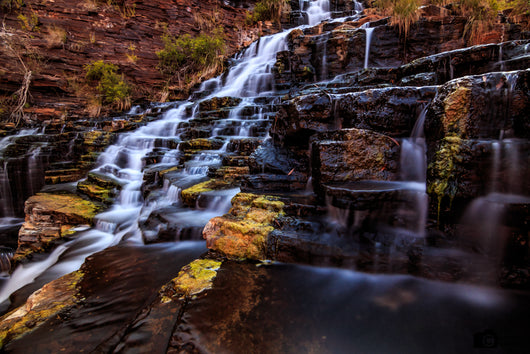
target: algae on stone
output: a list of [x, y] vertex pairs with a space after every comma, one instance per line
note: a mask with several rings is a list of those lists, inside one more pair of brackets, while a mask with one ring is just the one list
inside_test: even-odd
[[81, 300], [78, 291], [78, 286], [83, 278], [84, 274], [80, 271], [75, 271], [51, 282], [45, 285], [40, 289], [34, 292], [27, 300], [25, 304], [11, 311], [0, 318], [0, 348], [3, 348], [9, 342], [22, 336], [27, 333], [36, 329], [46, 321], [69, 309]]
[[432, 173], [435, 177], [434, 181], [429, 184], [428, 189], [428, 194], [433, 194], [437, 196], [438, 212], [438, 218], [440, 213], [441, 203], [444, 196], [449, 196], [451, 202], [457, 192], [458, 186], [458, 182], [455, 175], [455, 168], [458, 163], [462, 161], [462, 156], [459, 155], [461, 149], [462, 139], [454, 136], [450, 136], [443, 139], [437, 152], [436, 153], [435, 160], [428, 166]]
[[221, 252], [229, 257], [239, 259], [247, 259], [262, 260], [266, 258], [266, 248], [268, 236], [274, 229], [274, 224], [278, 217], [284, 215], [283, 209], [284, 203], [271, 196], [263, 196], [247, 193], [238, 193], [232, 200], [232, 207], [229, 213], [221, 217], [216, 217], [210, 220], [203, 230], [203, 236], [207, 241], [207, 246], [211, 249]]
[[231, 182], [227, 181], [214, 179], [212, 179], [202, 182], [181, 191], [181, 196], [182, 200], [186, 205], [191, 206], [195, 206], [200, 195], [200, 194], [213, 191], [214, 190], [219, 190], [226, 189], [231, 187]]
[[177, 296], [180, 298], [196, 295], [212, 287], [213, 281], [217, 274], [217, 271], [220, 269], [222, 262], [209, 259], [197, 259], [182, 268], [177, 277], [173, 279], [160, 290], [160, 298], [163, 303], [171, 301], [173, 296]]
[[56, 241], [73, 234], [73, 227], [80, 225], [91, 225], [95, 216], [101, 207], [93, 202], [84, 199], [77, 195], [69, 193], [38, 193], [26, 200], [25, 209], [26, 219], [20, 230], [18, 240], [18, 247], [12, 261], [16, 264], [25, 260], [33, 253], [38, 253], [47, 251], [53, 246]]

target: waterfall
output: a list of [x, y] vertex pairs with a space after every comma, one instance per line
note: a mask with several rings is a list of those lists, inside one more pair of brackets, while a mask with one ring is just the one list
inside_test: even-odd
[[[10, 218], [15, 217], [21, 217], [22, 212], [25, 199], [32, 195], [40, 189], [43, 183], [41, 179], [43, 173], [40, 154], [40, 147], [38, 146], [27, 152], [22, 153], [16, 156], [5, 156], [6, 150], [10, 149], [21, 138], [32, 135], [39, 134], [38, 129], [22, 129], [17, 134], [5, 137], [0, 140], [0, 226], [6, 224], [10, 224]], [[2, 221], [3, 217], [7, 217], [6, 222]]]
[[14, 211], [12, 197], [10, 182], [7, 165], [7, 161], [5, 161], [1, 167], [0, 165], [0, 206], [1, 216], [6, 217], [14, 217]]
[[362, 26], [361, 27], [365, 29], [366, 34], [365, 53], [364, 65], [364, 69], [368, 69], [369, 57], [370, 47], [371, 43], [371, 39], [373, 32], [374, 28], [369, 27], [369, 21]]
[[319, 37], [317, 41], [317, 53], [321, 54], [320, 67], [320, 71], [318, 77], [319, 81], [323, 81], [327, 80], [328, 73], [327, 52], [327, 44], [329, 37], [330, 36], [324, 35]]
[[307, 9], [308, 25], [313, 26], [318, 24], [322, 21], [330, 18], [331, 13], [330, 12], [330, 0], [315, 0], [310, 2], [309, 8]]
[[248, 97], [271, 94], [273, 90], [273, 75], [271, 71], [276, 59], [276, 52], [287, 49], [286, 38], [290, 31], [285, 31], [278, 34], [260, 38], [258, 41], [252, 43], [242, 54], [235, 65], [229, 69], [223, 84], [219, 77], [205, 81], [201, 86], [200, 91], [205, 91], [213, 89], [211, 96], [223, 97], [225, 96]]
[[[498, 264], [502, 259], [511, 228], [518, 229], [513, 224], [514, 214], [513, 209], [517, 210], [522, 205], [530, 203], [530, 196], [524, 194], [527, 184], [524, 177], [528, 175], [528, 156], [529, 146], [527, 140], [505, 137], [505, 127], [501, 127], [498, 139], [483, 143], [489, 145], [491, 160], [489, 175], [489, 185], [485, 194], [474, 199], [467, 207], [461, 220], [459, 233], [463, 244], [472, 248], [489, 257]], [[506, 122], [506, 117], [512, 99], [512, 94], [515, 88], [516, 78], [512, 73], [506, 73], [504, 78], [507, 84], [504, 104], [507, 110], [496, 111], [492, 113], [499, 116]], [[507, 218], [509, 209], [512, 216]]]
[[417, 236], [423, 237], [425, 232], [426, 223], [428, 212], [428, 197], [426, 191], [427, 151], [426, 144], [423, 132], [426, 114], [429, 106], [427, 105], [422, 110], [415, 123], [410, 138], [406, 138], [402, 140], [400, 159], [400, 164], [401, 180], [406, 183], [405, 188], [407, 189], [406, 198], [409, 199], [411, 211], [415, 216], [409, 223], [408, 228]]
[[[93, 173], [101, 174], [118, 182], [123, 187], [111, 208], [95, 216], [95, 227], [80, 231], [74, 240], [64, 244], [43, 261], [32, 265], [19, 266], [7, 282], [1, 294], [0, 301], [7, 299], [11, 293], [46, 273], [47, 279], [55, 278], [77, 269], [89, 255], [116, 244], [122, 240], [139, 244], [156, 236], [157, 230], [141, 230], [139, 223], [158, 210], [172, 210], [169, 215], [174, 222], [200, 229], [213, 217], [229, 212], [231, 198], [239, 192], [239, 187], [205, 194], [197, 201], [199, 210], [184, 207], [180, 199], [181, 191], [206, 179], [208, 170], [221, 165], [222, 155], [226, 153], [230, 139], [252, 137], [267, 138], [269, 123], [261, 107], [249, 116], [245, 116], [253, 106], [255, 97], [274, 95], [273, 76], [271, 70], [275, 62], [277, 52], [287, 49], [286, 40], [289, 31], [260, 38], [235, 58], [235, 63], [225, 75], [207, 81], [202, 84], [198, 93], [203, 100], [227, 96], [244, 97], [238, 105], [230, 108], [229, 117], [217, 120], [210, 136], [225, 141], [219, 149], [202, 151], [183, 163], [183, 168], [162, 182], [164, 187], [155, 200], [144, 200], [141, 191], [146, 156], [156, 151], [164, 151], [158, 163], [169, 167], [177, 164], [181, 157], [179, 150], [167, 149], [168, 141], [182, 141], [181, 137], [190, 121], [199, 118], [199, 102], [182, 101], [177, 107], [166, 112], [162, 119], [148, 124], [134, 131], [120, 135], [117, 142], [106, 149], [99, 157]], [[310, 23], [320, 21], [329, 16], [329, 1], [311, 1], [308, 10]], [[1, 182], [4, 190], [5, 173], [2, 169]], [[30, 166], [37, 166], [38, 160], [30, 159]], [[0, 143], [6, 145], [5, 138]], [[137, 112], [138, 108], [133, 108], [133, 112]]]
[[403, 139], [401, 149], [401, 154], [400, 161], [401, 165], [400, 169], [401, 173], [401, 179], [404, 181], [412, 181], [426, 184], [426, 171], [427, 167], [426, 162], [426, 145], [423, 130], [428, 105], [421, 112], [413, 128], [410, 138]]

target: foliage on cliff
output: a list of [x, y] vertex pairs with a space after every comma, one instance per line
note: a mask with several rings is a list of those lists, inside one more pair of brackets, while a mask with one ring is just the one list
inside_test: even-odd
[[[63, 0], [55, 0], [52, 7], [49, 1], [25, 0], [0, 0], [1, 23], [0, 32], [7, 34], [0, 39], [0, 121], [5, 122], [19, 121], [30, 124], [57, 119], [77, 119], [96, 114], [100, 108], [102, 115], [129, 105], [124, 92], [128, 92], [131, 101], [162, 101], [179, 98], [187, 94], [176, 79], [168, 83], [168, 76], [159, 72], [157, 51], [165, 47], [162, 37], [166, 35], [176, 38], [187, 34], [194, 39], [198, 33], [213, 33], [218, 26], [223, 28], [223, 55], [231, 55], [257, 37], [258, 29], [245, 25], [247, 10], [233, 7], [221, 0], [206, 0], [174, 1], [156, 0], [145, 2], [126, 0], [89, 0], [74, 2]], [[103, 83], [95, 82], [96, 89], [90, 90], [86, 84], [85, 67], [100, 60], [120, 65], [115, 75], [106, 75]], [[210, 70], [200, 70], [197, 80], [215, 75], [222, 66], [222, 60], [218, 60], [216, 65], [206, 65]], [[14, 48], [27, 67], [27, 73], [13, 52], [5, 45], [7, 37], [17, 44]], [[17, 90], [28, 86], [27, 95], [16, 95]], [[23, 109], [16, 109], [18, 119], [13, 119], [12, 113], [18, 106]], [[129, 90], [120, 84], [120, 79], [128, 84]], [[181, 85], [190, 85], [183, 77]], [[25, 96], [26, 102], [17, 101]]]
[[221, 70], [226, 50], [226, 44], [222, 27], [218, 27], [209, 34], [201, 34], [196, 37], [192, 37], [188, 34], [176, 37], [166, 33], [162, 38], [165, 47], [156, 53], [159, 59], [158, 69], [171, 80], [176, 81], [179, 85], [186, 84], [193, 84], [199, 81], [209, 73], [216, 73]]
[[98, 103], [111, 105], [121, 110], [129, 108], [131, 104], [130, 92], [131, 92], [130, 86], [125, 82], [123, 76], [117, 73], [118, 67], [115, 65], [100, 60], [86, 65], [85, 68], [86, 73], [85, 77], [89, 84], [97, 85], [96, 88], [98, 95], [97, 97]]
[[248, 21], [252, 22], [263, 21], [272, 21], [278, 23], [280, 22], [283, 12], [289, 10], [289, 2], [286, 0], [262, 0], [257, 2], [251, 14], [249, 14]]
[[466, 17], [468, 19], [465, 36], [470, 45], [481, 43], [481, 36], [485, 33], [494, 30], [494, 26], [498, 21], [498, 17], [501, 11], [507, 10], [508, 16], [514, 23], [521, 23], [524, 27], [528, 27], [528, 18], [525, 23], [524, 17], [530, 15], [530, 0], [462, 0], [458, 1], [442, 0], [373, 0], [372, 5], [384, 15], [390, 16], [390, 24], [398, 26], [400, 33], [407, 37], [411, 27], [420, 17], [420, 7], [426, 3], [442, 6], [450, 10], [453, 15]]

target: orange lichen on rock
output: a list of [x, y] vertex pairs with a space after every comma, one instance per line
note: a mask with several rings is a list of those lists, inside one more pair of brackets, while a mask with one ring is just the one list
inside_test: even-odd
[[25, 304], [6, 314], [0, 318], [0, 348], [10, 341], [19, 337], [39, 327], [42, 323], [64, 311], [76, 304], [79, 300], [78, 285], [83, 278], [83, 273], [79, 271], [68, 274], [47, 284], [32, 294], [28, 299]]
[[274, 229], [273, 224], [277, 218], [283, 214], [283, 203], [275, 198], [268, 196], [259, 196], [254, 194], [244, 193], [239, 193], [232, 200], [232, 207], [229, 214], [211, 219], [205, 227], [203, 232], [203, 236], [207, 241], [208, 248], [221, 252], [230, 257], [240, 259], [242, 258], [260, 260], [266, 258], [266, 249], [267, 237]]

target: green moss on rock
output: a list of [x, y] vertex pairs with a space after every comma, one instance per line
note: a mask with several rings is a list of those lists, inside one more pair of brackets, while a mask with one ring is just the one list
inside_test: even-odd
[[266, 245], [268, 236], [274, 229], [274, 225], [277, 218], [283, 215], [283, 203], [276, 198], [271, 196], [263, 196], [247, 193], [239, 193], [232, 200], [232, 207], [229, 214], [211, 219], [205, 227], [203, 233], [203, 237], [207, 240], [207, 244], [209, 248], [220, 252], [232, 258], [239, 259], [250, 259], [261, 260], [266, 258]]
[[220, 190], [230, 188], [232, 185], [230, 181], [219, 180], [215, 179], [211, 179], [195, 185], [189, 188], [182, 190], [181, 197], [184, 203], [189, 206], [195, 206], [200, 195], [200, 194], [213, 191], [214, 190]]
[[26, 214], [31, 213], [37, 213], [43, 215], [53, 215], [57, 217], [58, 221], [67, 220], [69, 224], [91, 224], [94, 217], [101, 207], [93, 202], [86, 200], [75, 194], [67, 193], [56, 194], [52, 193], [38, 193], [34, 196], [30, 197], [26, 203]]
[[173, 279], [160, 290], [160, 298], [163, 303], [172, 301], [173, 296], [179, 299], [196, 295], [212, 287], [213, 281], [217, 274], [217, 271], [220, 269], [222, 262], [209, 259], [198, 259], [183, 267], [176, 278]]
[[78, 292], [78, 286], [83, 278], [84, 274], [80, 271], [76, 271], [68, 274], [45, 285], [40, 289], [33, 293], [27, 300], [25, 304], [6, 314], [0, 318], [0, 348], [3, 348], [7, 343], [24, 335], [38, 328], [45, 322], [70, 308], [80, 300], [80, 296]]
[[443, 198], [447, 196], [452, 200], [457, 192], [458, 186], [458, 182], [455, 175], [455, 171], [456, 165], [462, 161], [462, 157], [460, 153], [462, 141], [459, 137], [451, 136], [443, 139], [433, 161], [429, 167], [431, 173], [435, 178], [428, 186], [428, 193], [436, 196], [438, 203], [438, 218], [439, 216], [441, 203]]

